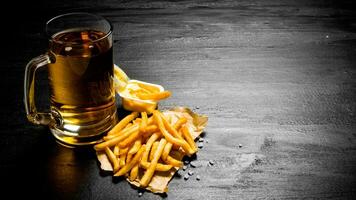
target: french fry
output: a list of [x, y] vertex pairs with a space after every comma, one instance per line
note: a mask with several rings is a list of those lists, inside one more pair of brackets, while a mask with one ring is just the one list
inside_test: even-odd
[[175, 144], [182, 147], [186, 153], [187, 155], [191, 155], [195, 153], [195, 152], [189, 145], [185, 140], [176, 138], [174, 137], [166, 130], [161, 117], [159, 111], [155, 110], [154, 112], [153, 110], [153, 115], [156, 122], [162, 134], [167, 140], [169, 142], [173, 144]]
[[147, 186], [151, 179], [153, 175], [159, 159], [160, 158], [163, 151], [164, 146], [165, 146], [167, 141], [163, 138], [161, 138], [161, 139], [158, 146], [156, 151], [155, 152], [153, 160], [152, 160], [150, 165], [148, 169], [147, 169], [139, 183], [140, 183], [140, 186], [145, 187]]
[[129, 154], [135, 154], [140, 148], [142, 144], [141, 139], [139, 139], [135, 141], [133, 145], [130, 149], [128, 153]]
[[[130, 143], [127, 147], [128, 150], [127, 151], [125, 164], [126, 163], [130, 162], [131, 158], [132, 160], [133, 154], [129, 153], [131, 149], [132, 150], [134, 148], [134, 144], [140, 140], [141, 139], [138, 139], [132, 143]], [[135, 152], [136, 154], [139, 149]], [[119, 147], [119, 144], [118, 145]], [[141, 145], [140, 146], [141, 148]]]
[[109, 135], [104, 136], [103, 139], [106, 141], [110, 140], [116, 137], [129, 134], [139, 129], [137, 128], [139, 127], [138, 124], [132, 124], [134, 125], [129, 126], [131, 127], [125, 128], [119, 132]]
[[139, 113], [137, 112], [132, 112], [132, 113], [128, 115], [124, 118], [108, 132], [108, 136], [109, 135], [119, 132], [129, 123], [138, 116]]
[[137, 93], [137, 97], [143, 100], [151, 100], [156, 101], [161, 100], [167, 98], [171, 96], [171, 92], [169, 91], [165, 91], [161, 92], [147, 94], [141, 93]]
[[115, 156], [119, 156], [119, 149], [118, 145], [115, 145], [113, 152]]
[[172, 165], [176, 167], [180, 167], [184, 164], [181, 161], [177, 160], [170, 156], [169, 155], [169, 154], [171, 150], [173, 145], [171, 144], [173, 143], [168, 143], [165, 145], [161, 158], [162, 156], [162, 160], [168, 164]]
[[128, 137], [122, 141], [118, 143], [118, 145], [120, 148], [124, 148], [127, 147], [140, 137], [140, 132], [137, 130], [134, 132]]
[[138, 84], [140, 88], [145, 89], [147, 91], [149, 91], [149, 93], [155, 93], [160, 92], [159, 88], [158, 88], [154, 86], [149, 85], [140, 83], [136, 83]]
[[148, 135], [155, 132], [159, 131], [158, 127], [155, 125], [148, 125], [150, 126], [146, 126], [145, 133], [143, 134]]
[[[157, 163], [156, 168], [155, 170], [158, 171], [168, 171], [174, 166], [165, 164]], [[148, 169], [151, 163], [149, 162], [142, 162], [141, 160], [140, 165], [141, 167], [145, 169]]]
[[131, 161], [122, 167], [118, 172], [113, 175], [116, 176], [121, 176], [125, 174], [129, 171], [138, 163], [139, 163], [140, 160], [144, 151], [145, 151], [146, 145], [142, 145], [140, 149], [135, 155]]
[[181, 131], [183, 135], [183, 136], [190, 146], [194, 151], [197, 151], [197, 149], [193, 138], [192, 137], [191, 133], [190, 133], [188, 128], [185, 124], [183, 127], [182, 125]]
[[136, 90], [136, 93], [144, 93], [149, 94], [147, 93], [152, 93], [152, 92], [146, 89], [141, 87], [140, 89]]
[[133, 128], [128, 131], [124, 132], [123, 134], [116, 137], [110, 139], [104, 142], [98, 144], [94, 146], [94, 148], [96, 151], [100, 151], [105, 149], [105, 147], [111, 147], [117, 144], [128, 137], [132, 134], [138, 131], [138, 126], [133, 126]]
[[176, 159], [170, 156], [167, 156], [165, 160], [163, 161], [170, 165], [174, 166], [175, 167], [179, 167], [179, 168], [183, 166], [183, 162]]
[[142, 119], [140, 118], [135, 118], [137, 119], [133, 120], [133, 124], [138, 124], [139, 125], [141, 123]]
[[[184, 118], [180, 121], [176, 121], [178, 122], [177, 127], [174, 127], [170, 124], [169, 119], [168, 119], [161, 113], [160, 113], [163, 123], [167, 131], [170, 133], [175, 137], [183, 140], [183, 138], [179, 132], [177, 131], [179, 126], [181, 126], [181, 123], [186, 122], [185, 118]], [[175, 144], [173, 144], [173, 148], [178, 150], [179, 148], [179, 146]]]
[[[168, 142], [167, 143], [162, 154], [162, 159], [166, 161], [168, 156], [169, 156], [169, 152], [171, 151], [173, 145], [171, 144], [173, 143]], [[174, 129], [178, 131], [181, 127], [181, 126], [187, 122], [187, 119], [183, 117], [182, 117], [178, 119], [173, 126]], [[177, 160], [176, 164], [178, 164], [178, 162], [181, 162]], [[173, 158], [168, 160], [172, 161], [172, 159], [175, 159]], [[178, 148], [176, 149], [179, 149], [179, 145]]]
[[126, 161], [126, 155], [123, 155], [119, 157], [119, 164], [120, 168], [124, 166], [126, 162], [125, 159]]
[[134, 123], [128, 123], [124, 128], [124, 129], [127, 128], [131, 127], [133, 124]]
[[145, 133], [147, 125], [147, 119], [148, 121], [147, 117], [147, 113], [145, 112], [141, 112], [141, 118], [142, 118], [139, 128], [140, 132]]
[[[177, 131], [180, 136], [181, 136], [181, 132], [179, 130], [183, 124], [185, 124], [187, 121], [188, 120], [184, 117], [180, 117], [182, 118], [179, 118], [176, 122], [173, 127], [175, 127], [173, 128]], [[178, 150], [179, 148], [179, 146], [175, 145], [173, 145], [173, 149]]]
[[127, 154], [129, 149], [127, 148], [122, 148], [124, 149], [120, 149], [119, 152], [119, 156], [124, 155], [122, 154]]
[[147, 121], [147, 125], [152, 125], [154, 121], [153, 116], [152, 116], [150, 117], [149, 117]]
[[146, 94], [151, 93], [151, 92], [143, 88], [138, 88], [140, 89], [129, 89], [129, 93], [133, 96], [136, 96], [137, 93], [145, 93]]
[[168, 159], [166, 158], [168, 157], [173, 145], [171, 145], [173, 144], [169, 142], [165, 145], [162, 155], [162, 159], [164, 160]]
[[135, 166], [131, 169], [129, 179], [132, 181], [136, 179], [138, 175], [139, 167], [138, 163], [137, 165], [136, 163]]
[[188, 120], [184, 117], [182, 117], [178, 119], [173, 126], [173, 127], [176, 131], [180, 131], [179, 130], [183, 124], [185, 124], [187, 121]]
[[147, 140], [146, 145], [146, 149], [144, 153], [143, 154], [141, 161], [141, 163], [143, 162], [147, 162], [148, 160], [149, 153], [152, 146], [154, 142], [158, 139], [160, 134], [159, 133], [155, 133], [153, 134], [152, 134], [150, 138]]
[[[133, 125], [130, 126], [120, 131], [110, 135], [105, 136], [102, 138], [106, 141], [110, 140], [116, 137], [129, 134], [128, 132], [132, 133], [133, 132], [137, 130], [138, 130], [139, 126], [139, 124], [136, 120], [136, 124], [134, 121]], [[154, 121], [152, 116], [148, 118], [147, 122], [148, 128], [151, 124], [152, 126], [153, 121]]]
[[129, 163], [131, 161], [133, 154], [128, 154], [126, 155], [126, 159], [125, 163]]
[[163, 114], [158, 111], [157, 112], [161, 117], [162, 123], [163, 121], [164, 126], [169, 133], [175, 137], [181, 139], [183, 139], [178, 132], [169, 122]]
[[120, 149], [119, 156], [119, 163], [120, 167], [123, 167], [124, 166], [126, 162], [126, 158], [128, 150], [128, 148], [123, 148], [125, 149]]
[[106, 147], [105, 150], [105, 152], [108, 158], [112, 165], [114, 173], [115, 172], [118, 170], [119, 170], [119, 164], [117, 159], [114, 153], [111, 151], [109, 147]]
[[154, 154], [157, 149], [159, 142], [160, 141], [155, 141], [152, 146], [150, 152], [149, 157], [149, 161], [152, 161], [154, 156]]

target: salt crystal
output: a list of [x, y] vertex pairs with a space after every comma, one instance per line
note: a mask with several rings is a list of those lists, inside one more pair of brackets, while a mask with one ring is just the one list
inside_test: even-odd
[[189, 179], [189, 175], [187, 174], [185, 174], [184, 177], [185, 180], [188, 180]]
[[197, 167], [197, 163], [192, 161], [190, 164], [190, 166], [194, 168]]
[[198, 144], [198, 148], [203, 148], [204, 144], [203, 146], [203, 143], [199, 142]]

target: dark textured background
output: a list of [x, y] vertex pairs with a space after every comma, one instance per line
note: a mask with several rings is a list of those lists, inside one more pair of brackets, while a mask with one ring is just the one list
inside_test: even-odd
[[[45, 21], [57, 14], [73, 11], [87, 11], [105, 16], [114, 24], [114, 59], [132, 78], [160, 84], [173, 92], [173, 97], [161, 103], [161, 107], [187, 106], [198, 112], [209, 116], [209, 123], [204, 137], [209, 141], [199, 152], [197, 158], [204, 165], [194, 170], [203, 178], [199, 183], [193, 178], [187, 181], [177, 176], [170, 182], [168, 195], [162, 196], [145, 193], [143, 199], [294, 199], [313, 198], [353, 199], [356, 195], [356, 34], [356, 22], [355, 1], [324, 0], [264, 1], [247, 0], [241, 1], [113, 1], [55, 0], [49, 1], [20, 3], [14, 0], [1, 7], [2, 56], [0, 69], [2, 98], [0, 140], [0, 167], [1, 195], [5, 195], [62, 199], [138, 199], [137, 191], [125, 181], [112, 179], [110, 174], [100, 172], [94, 153], [87, 149], [70, 150], [57, 145], [46, 128], [32, 125], [25, 118], [23, 102], [23, 78], [25, 65], [32, 58], [44, 52], [47, 46], [43, 33]], [[48, 91], [45, 69], [39, 72], [37, 103], [44, 109], [48, 104]], [[205, 165], [210, 158], [216, 161], [212, 168]]]

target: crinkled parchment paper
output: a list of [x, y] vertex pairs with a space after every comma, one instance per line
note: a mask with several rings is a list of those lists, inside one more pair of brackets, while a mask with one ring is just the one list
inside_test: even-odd
[[[172, 121], [173, 125], [178, 118], [184, 117], [188, 120], [187, 124], [193, 137], [194, 138], [198, 137], [203, 131], [207, 124], [208, 117], [204, 115], [199, 115], [193, 112], [189, 108], [181, 107], [177, 107], [163, 112], [164, 115], [171, 118], [171, 123]], [[175, 173], [179, 168], [174, 166], [172, 169], [166, 172], [158, 172], [156, 171], [150, 183], [146, 189], [152, 192], [157, 193], [164, 193], [168, 191], [168, 184], [170, 180], [171, 180]], [[100, 165], [102, 170], [109, 171], [113, 170], [109, 160], [104, 152], [97, 152], [97, 157], [101, 165]], [[132, 181], [127, 178], [128, 182], [138, 187], [139, 187], [139, 180], [143, 175], [144, 171], [140, 168], [138, 179]], [[179, 151], [173, 151], [170, 156], [180, 160], [183, 158], [183, 153]]]

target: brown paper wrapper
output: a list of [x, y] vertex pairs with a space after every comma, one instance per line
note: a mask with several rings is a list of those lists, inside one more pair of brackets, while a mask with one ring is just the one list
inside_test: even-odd
[[[187, 119], [187, 124], [189, 129], [192, 134], [193, 138], [197, 138], [203, 131], [207, 124], [208, 117], [204, 115], [199, 115], [193, 112], [189, 108], [183, 107], [176, 107], [169, 110], [163, 112], [164, 115], [171, 118], [172, 123], [175, 123], [179, 118], [184, 117]], [[150, 191], [154, 193], [164, 193], [168, 191], [168, 184], [174, 175], [178, 171], [179, 167], [175, 167], [170, 170], [166, 172], [155, 172], [149, 185], [145, 189]], [[111, 164], [104, 152], [97, 152], [97, 157], [101, 165], [100, 166], [102, 170], [109, 171], [113, 171]], [[139, 180], [143, 175], [144, 170], [140, 169], [138, 179], [134, 180], [129, 180], [127, 177], [127, 181], [131, 184], [139, 188]], [[181, 161], [184, 155], [179, 151], [173, 151], [171, 156]]]

